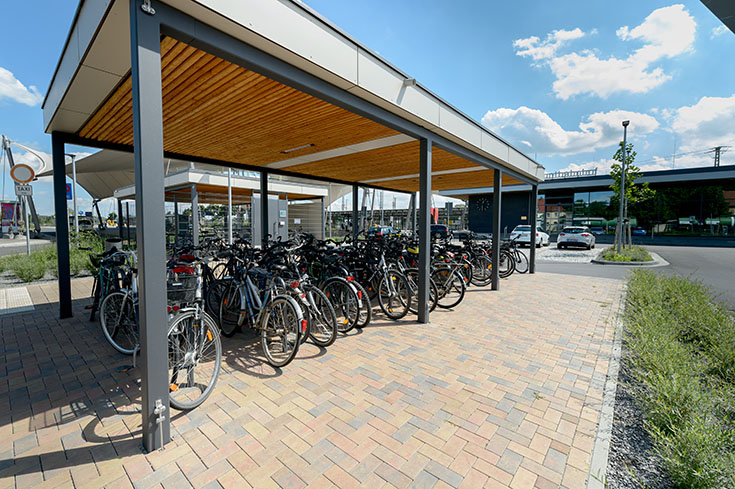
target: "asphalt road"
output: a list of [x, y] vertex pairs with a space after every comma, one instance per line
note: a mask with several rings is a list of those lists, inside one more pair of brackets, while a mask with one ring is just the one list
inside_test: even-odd
[[[647, 268], [657, 273], [674, 274], [701, 281], [710, 288], [715, 295], [731, 309], [735, 310], [735, 248], [694, 247], [676, 246], [646, 246], [649, 250], [656, 253], [669, 262], [668, 266]], [[538, 262], [536, 270], [543, 272], [609, 278], [624, 279], [635, 267], [571, 263]]]

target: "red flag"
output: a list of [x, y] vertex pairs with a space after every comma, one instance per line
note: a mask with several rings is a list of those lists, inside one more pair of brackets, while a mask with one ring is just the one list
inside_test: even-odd
[[439, 216], [439, 209], [435, 207], [432, 207], [430, 212], [432, 219], [432, 224], [438, 224]]

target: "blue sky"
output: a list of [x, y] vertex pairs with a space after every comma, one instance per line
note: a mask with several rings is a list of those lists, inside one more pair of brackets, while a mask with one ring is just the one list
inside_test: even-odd
[[[644, 169], [671, 168], [676, 150], [676, 167], [710, 165], [713, 157], [705, 151], [716, 145], [733, 146], [722, 158], [722, 164], [735, 164], [735, 41], [735, 36], [697, 0], [683, 4], [655, 0], [606, 2], [528, 0], [524, 2], [409, 0], [396, 1], [306, 0], [308, 5], [459, 109], [485, 125], [543, 164], [548, 170], [595, 168], [604, 172], [622, 134], [621, 121], [630, 118], [629, 140], [635, 144], [639, 163]], [[51, 79], [77, 5], [75, 0], [5, 1], [0, 39], [0, 133], [45, 154], [50, 153], [50, 137], [43, 133], [40, 101]], [[50, 183], [36, 184], [37, 204], [42, 213], [52, 213]], [[13, 150], [20, 161], [34, 159], [18, 147]], [[85, 153], [87, 148], [70, 148]]]

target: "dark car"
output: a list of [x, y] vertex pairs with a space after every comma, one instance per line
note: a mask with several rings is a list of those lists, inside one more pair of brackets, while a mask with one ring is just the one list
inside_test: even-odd
[[451, 233], [447, 225], [433, 224], [435, 225], [431, 225], [431, 235], [433, 238], [444, 239], [450, 237]]
[[374, 226], [367, 231], [367, 236], [379, 237], [388, 236], [394, 233], [393, 227], [389, 226]]
[[647, 231], [643, 228], [641, 227], [637, 227], [632, 230], [632, 235], [639, 236], [645, 236], [647, 235]]
[[599, 226], [589, 227], [591, 233], [597, 236], [605, 234], [605, 231], [603, 227]]

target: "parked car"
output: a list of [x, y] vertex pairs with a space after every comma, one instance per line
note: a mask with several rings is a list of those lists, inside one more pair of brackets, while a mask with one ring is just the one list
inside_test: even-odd
[[632, 230], [632, 235], [637, 236], [645, 236], [647, 235], [647, 231], [643, 228], [641, 227], [637, 227]]
[[456, 230], [458, 231], [453, 231], [453, 239], [460, 241], [464, 241], [469, 239], [473, 239], [475, 237], [475, 233], [471, 231], [467, 230]]
[[566, 248], [572, 246], [580, 246], [589, 249], [594, 248], [596, 239], [588, 227], [582, 226], [573, 226], [571, 227], [565, 227], [559, 234], [557, 240], [557, 248]]
[[[510, 237], [511, 240], [515, 240], [519, 244], [525, 244], [530, 245], [530, 235], [531, 225], [518, 225], [512, 230]], [[547, 246], [549, 245], [549, 235], [538, 226], [536, 229], [535, 243], [536, 247]]]
[[379, 237], [388, 236], [395, 233], [393, 227], [389, 226], [374, 226], [367, 231], [367, 235], [373, 237]]
[[605, 234], [605, 232], [604, 228], [599, 226], [594, 226], [596, 227], [591, 227], [589, 228], [591, 233], [596, 236], [603, 235]]
[[444, 239], [451, 236], [451, 232], [447, 225], [435, 224], [431, 226], [431, 235], [433, 238]]

